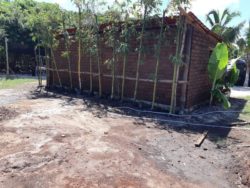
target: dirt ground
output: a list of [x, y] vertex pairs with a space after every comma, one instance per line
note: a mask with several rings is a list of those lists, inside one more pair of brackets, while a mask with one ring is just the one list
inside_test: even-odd
[[[154, 120], [158, 118], [169, 118], [165, 116], [142, 116], [128, 111], [123, 113], [115, 107], [97, 99], [78, 97], [74, 98], [69, 95], [61, 95], [37, 91], [34, 84], [28, 84], [17, 89], [0, 90], [0, 105], [5, 118], [0, 119], [0, 188], [10, 188], [87, 187], [117, 187], [121, 188], [138, 187], [164, 188], [169, 187], [192, 187], [219, 188], [250, 187], [250, 130], [226, 129], [209, 129], [208, 137], [200, 148], [193, 145], [205, 130], [200, 128], [187, 127], [177, 123], [164, 123]], [[197, 117], [193, 119], [190, 117], [170, 119], [174, 120], [181, 120], [193, 122], [201, 122], [223, 124], [231, 118], [232, 114], [215, 115], [215, 113], [205, 117]]]

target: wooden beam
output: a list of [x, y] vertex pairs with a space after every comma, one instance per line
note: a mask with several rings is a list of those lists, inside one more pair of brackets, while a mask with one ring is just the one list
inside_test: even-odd
[[[157, 81], [159, 82], [157, 83], [163, 83], [170, 84], [174, 81], [165, 79], [161, 79]], [[139, 81], [142, 82], [148, 82], [152, 83], [155, 81], [151, 79], [146, 79], [140, 78]], [[180, 80], [179, 79], [178, 84], [188, 84], [188, 81], [186, 80]], [[70, 70], [66, 69], [58, 69], [57, 71], [59, 72], [67, 72]], [[127, 77], [126, 75], [126, 80], [130, 80], [133, 81], [137, 79], [133, 77]], [[111, 78], [112, 78], [112, 75], [106, 74], [101, 75], [104, 77]], [[90, 75], [90, 72], [80, 72], [81, 74]], [[122, 75], [116, 75], [117, 80], [118, 79], [122, 79]], [[51, 68], [47, 68], [47, 70], [51, 71], [55, 71], [57, 70]], [[96, 77], [98, 76], [98, 73], [92, 73], [93, 76]], [[71, 71], [71, 73], [77, 74], [79, 73], [75, 71]]]

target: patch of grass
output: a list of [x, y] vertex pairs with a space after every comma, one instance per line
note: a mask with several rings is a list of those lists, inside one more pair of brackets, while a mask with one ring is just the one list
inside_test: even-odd
[[14, 88], [20, 85], [27, 83], [29, 83], [37, 81], [35, 78], [10, 78], [8, 79], [4, 78], [0, 78], [0, 89], [5, 89]]
[[240, 115], [240, 119], [242, 119], [246, 121], [250, 121], [250, 96], [246, 97], [243, 98], [246, 100], [248, 101], [246, 102], [241, 114]]

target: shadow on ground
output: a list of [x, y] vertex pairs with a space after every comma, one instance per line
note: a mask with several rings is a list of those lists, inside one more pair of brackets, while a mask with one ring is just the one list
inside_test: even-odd
[[85, 93], [80, 95], [73, 92], [69, 92], [64, 90], [56, 89], [45, 90], [44, 88], [38, 88], [32, 92], [29, 98], [33, 99], [46, 98], [58, 98], [63, 99], [62, 107], [63, 106], [80, 104], [80, 111], [87, 111], [92, 113], [99, 118], [106, 117], [111, 114], [112, 115], [125, 116], [135, 118], [134, 124], [145, 125], [149, 122], [155, 122], [155, 128], [164, 129], [170, 131], [175, 131], [181, 133], [203, 133], [204, 131], [208, 131], [208, 139], [217, 143], [221, 142], [227, 138], [232, 126], [244, 126], [246, 122], [239, 118], [248, 101], [244, 99], [235, 98], [231, 98], [232, 107], [228, 110], [223, 109], [219, 104], [211, 107], [207, 105], [202, 106], [190, 113], [182, 115], [171, 115], [166, 112], [159, 109], [156, 111], [151, 111], [150, 106], [140, 103], [134, 103], [130, 101], [126, 101], [112, 100], [106, 96], [100, 98], [96, 96]]

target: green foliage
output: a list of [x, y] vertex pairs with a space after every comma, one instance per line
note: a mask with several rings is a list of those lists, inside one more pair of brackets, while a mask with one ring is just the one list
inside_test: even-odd
[[63, 51], [61, 55], [61, 57], [66, 58], [68, 58], [70, 54], [70, 52], [68, 51]]
[[229, 26], [233, 19], [240, 16], [240, 13], [231, 11], [229, 9], [225, 9], [222, 13], [217, 10], [213, 10], [208, 13], [206, 17], [208, 22], [211, 27], [212, 32], [213, 31], [222, 37], [223, 40], [229, 47], [239, 38], [241, 29], [242, 29], [245, 23], [246, 22], [242, 22], [235, 26]]
[[230, 65], [228, 65], [228, 49], [226, 44], [224, 43], [218, 43], [214, 49], [211, 56], [210, 57], [208, 67], [209, 78], [213, 84], [212, 86], [211, 93], [210, 104], [211, 104], [214, 98], [223, 104], [224, 108], [230, 108], [230, 103], [226, 95], [227, 93], [230, 89], [237, 81], [239, 76], [239, 71], [236, 66], [236, 61], [239, 59], [235, 59], [230, 62]]
[[[35, 45], [30, 36], [30, 28], [26, 25], [27, 21], [27, 17], [29, 13], [29, 11], [34, 5], [33, 1], [29, 0], [24, 0], [6, 1], [0, 0], [0, 47], [4, 47], [4, 37], [8, 37], [9, 41], [9, 46], [17, 46], [17, 45], [21, 48], [33, 48]], [[5, 53], [0, 53], [0, 58], [5, 55], [3, 54]]]
[[169, 5], [168, 3], [167, 11], [171, 13], [172, 15], [177, 14], [178, 10], [179, 6], [180, 7], [184, 9], [190, 8], [191, 4], [193, 0], [170, 0]]
[[228, 62], [228, 50], [227, 46], [223, 43], [218, 43], [213, 51], [211, 56], [209, 60], [208, 69], [209, 77], [212, 82], [217, 81], [222, 78], [226, 69]]
[[218, 102], [222, 103], [224, 108], [227, 109], [231, 107], [231, 105], [226, 95], [223, 93], [222, 92], [219, 88], [215, 88], [212, 92], [212, 94], [218, 101]]

